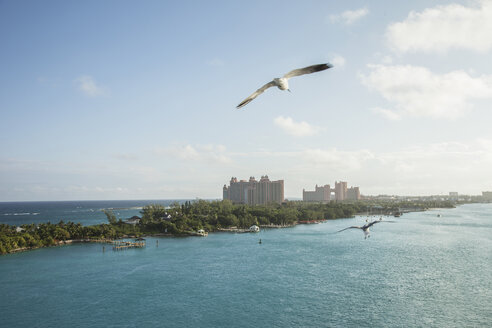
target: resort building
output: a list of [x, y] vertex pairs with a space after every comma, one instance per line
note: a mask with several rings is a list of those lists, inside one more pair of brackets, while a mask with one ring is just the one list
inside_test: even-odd
[[303, 201], [310, 202], [328, 202], [332, 200], [338, 201], [353, 200], [360, 200], [361, 198], [359, 187], [353, 187], [347, 188], [347, 182], [335, 182], [335, 188], [331, 189], [329, 185], [320, 186], [316, 185], [314, 191], [307, 191], [303, 188]]
[[338, 201], [342, 201], [346, 199], [347, 195], [347, 182], [343, 182], [339, 181], [341, 182], [335, 182], [335, 200]]
[[314, 191], [307, 191], [303, 188], [303, 201], [312, 202], [329, 202], [331, 199], [331, 190], [330, 185], [319, 186], [319, 188], [317, 184]]
[[236, 177], [231, 177], [229, 188], [224, 184], [223, 191], [223, 199], [228, 199], [235, 203], [253, 205], [273, 203], [282, 203], [284, 200], [284, 180], [270, 181], [267, 175], [264, 175], [258, 182], [254, 177], [250, 177], [249, 181], [243, 180], [238, 181]]
[[492, 201], [492, 191], [483, 191], [482, 194], [482, 198], [487, 201]]
[[348, 189], [347, 190], [347, 195], [346, 200], [360, 200], [361, 198], [359, 187], [352, 187]]

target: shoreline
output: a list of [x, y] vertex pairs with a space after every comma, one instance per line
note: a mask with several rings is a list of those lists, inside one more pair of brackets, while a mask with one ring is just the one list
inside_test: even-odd
[[[54, 243], [50, 245], [23, 247], [12, 249], [0, 255], [14, 254], [48, 247], [56, 247], [80, 243], [111, 243], [117, 240], [126, 239], [124, 238], [131, 239], [142, 237], [173, 237], [177, 238], [182, 237], [200, 236], [200, 237], [208, 235], [208, 233], [218, 233], [222, 232], [237, 233], [254, 233], [259, 231], [252, 230], [245, 228], [230, 227], [228, 228], [216, 228], [208, 232], [204, 232], [200, 233], [195, 231], [188, 231], [174, 234], [166, 232], [149, 233], [141, 232], [133, 234], [134, 233], [126, 233], [117, 238], [111, 239], [95, 239], [85, 238], [81, 239], [53, 240]], [[319, 224], [328, 221], [340, 219], [352, 219], [358, 216], [398, 216], [394, 214], [400, 214], [416, 212], [423, 212], [431, 210], [439, 210], [447, 207], [417, 208], [419, 207], [408, 207], [406, 208], [398, 208], [397, 212], [390, 211], [381, 213], [363, 212], [355, 213], [350, 217], [340, 217], [332, 219], [311, 220], [309, 219], [301, 220], [288, 224], [262, 224], [257, 226], [262, 229], [274, 229], [291, 228], [301, 224]], [[455, 204], [455, 206], [461, 204]]]

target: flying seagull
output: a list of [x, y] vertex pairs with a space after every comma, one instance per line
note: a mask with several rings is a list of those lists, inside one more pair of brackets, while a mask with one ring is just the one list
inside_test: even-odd
[[[369, 228], [373, 225], [380, 222], [395, 222], [393, 221], [382, 221], [382, 218], [378, 219], [380, 220], [376, 220], [366, 224], [361, 227], [359, 226], [351, 226], [347, 228], [343, 229], [337, 232], [341, 232], [350, 229], [360, 229], [363, 231], [365, 238], [365, 239], [370, 237], [370, 230]], [[366, 221], [367, 223], [367, 220]]]
[[236, 108], [240, 108], [244, 106], [261, 94], [267, 89], [271, 87], [277, 86], [281, 90], [286, 90], [290, 91], [288, 83], [288, 79], [293, 77], [317, 72], [331, 68], [334, 65], [327, 63], [325, 64], [319, 64], [310, 66], [303, 68], [293, 70], [287, 73], [281, 78], [275, 78], [271, 81], [264, 85], [239, 104]]

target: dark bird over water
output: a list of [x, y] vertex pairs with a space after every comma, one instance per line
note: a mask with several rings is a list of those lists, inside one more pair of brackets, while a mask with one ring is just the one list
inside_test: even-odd
[[[362, 226], [351, 226], [344, 229], [337, 231], [340, 232], [350, 229], [360, 229], [363, 231], [365, 238], [365, 239], [369, 237], [370, 237], [370, 230], [369, 228], [373, 225], [377, 223], [384, 222], [395, 222], [393, 221], [383, 221], [381, 217], [379, 220], [376, 220], [366, 224], [361, 227]], [[366, 221], [367, 223], [367, 220]]]
[[317, 72], [325, 70], [333, 67], [333, 65], [328, 63], [322, 64], [314, 65], [303, 68], [293, 70], [289, 72], [280, 78], [275, 78], [271, 81], [264, 85], [239, 104], [236, 108], [240, 108], [244, 106], [261, 94], [267, 89], [271, 87], [277, 86], [281, 90], [286, 90], [290, 91], [288, 84], [288, 79], [293, 77]]

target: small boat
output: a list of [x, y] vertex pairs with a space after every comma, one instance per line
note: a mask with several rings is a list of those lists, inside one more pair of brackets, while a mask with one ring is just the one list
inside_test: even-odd
[[196, 234], [198, 236], [208, 236], [208, 232], [207, 232], [203, 229], [199, 229]]

